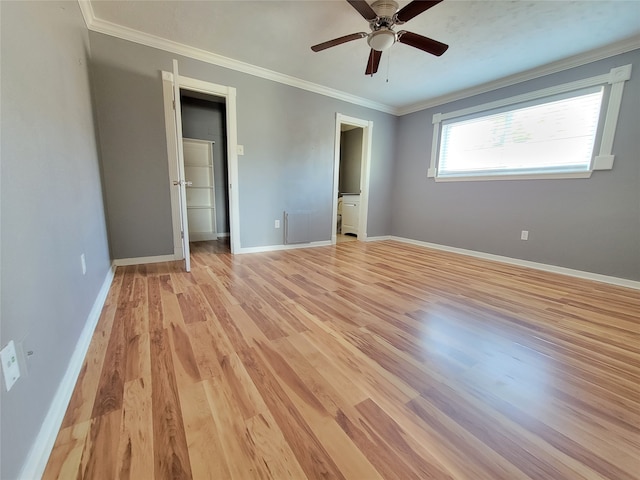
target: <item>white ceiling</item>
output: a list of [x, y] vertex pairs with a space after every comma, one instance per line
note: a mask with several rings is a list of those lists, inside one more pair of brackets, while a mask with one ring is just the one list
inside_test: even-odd
[[[640, 1], [487, 1], [446, 0], [400, 27], [451, 45], [442, 57], [436, 57], [402, 44], [397, 44], [384, 54], [377, 74], [372, 77], [363, 75], [370, 50], [364, 38], [317, 53], [310, 51], [311, 45], [352, 33], [370, 30], [367, 23], [345, 0], [250, 1], [91, 1], [93, 24], [103, 26], [99, 31], [108, 31], [113, 24], [259, 67], [382, 104], [398, 111], [504, 79], [567, 59], [579, 64], [579, 58], [593, 58], [586, 54], [623, 51], [640, 47]], [[399, 0], [400, 8], [409, 2]]]

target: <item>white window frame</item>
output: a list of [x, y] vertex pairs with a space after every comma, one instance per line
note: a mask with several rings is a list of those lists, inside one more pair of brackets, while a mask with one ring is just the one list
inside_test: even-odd
[[[426, 175], [437, 182], [503, 180], [587, 178], [596, 170], [609, 170], [613, 168], [614, 157], [612, 149], [622, 98], [624, 83], [631, 78], [632, 64], [612, 68], [608, 73], [496, 101], [447, 113], [437, 113], [433, 115], [433, 138], [430, 165]], [[596, 86], [603, 86], [607, 84], [611, 86], [608, 95], [607, 107], [603, 126], [598, 126], [601, 133], [599, 145], [599, 152], [592, 161], [590, 170], [578, 172], [494, 175], [455, 176], [438, 177], [438, 158], [440, 147], [441, 122], [509, 106]]]

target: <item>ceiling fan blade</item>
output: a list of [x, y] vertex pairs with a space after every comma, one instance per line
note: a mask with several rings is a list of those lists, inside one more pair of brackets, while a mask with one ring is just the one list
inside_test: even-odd
[[436, 56], [441, 56], [449, 47], [448, 45], [424, 36], [410, 32], [404, 31], [400, 31], [398, 34], [398, 41]]
[[365, 73], [367, 75], [371, 75], [375, 74], [378, 70], [379, 65], [382, 53], [382, 52], [372, 49], [371, 49]]
[[440, 3], [442, 0], [429, 1], [421, 0], [414, 0], [408, 4], [400, 10], [397, 14], [397, 18], [401, 24], [408, 21], [427, 10]]
[[348, 35], [331, 40], [312, 46], [311, 48], [314, 52], [318, 52], [328, 48], [332, 47], [351, 41], [363, 38], [367, 36], [367, 34], [363, 32]]
[[347, 0], [350, 5], [355, 9], [368, 21], [370, 21], [378, 17], [375, 12], [368, 3], [364, 0]]

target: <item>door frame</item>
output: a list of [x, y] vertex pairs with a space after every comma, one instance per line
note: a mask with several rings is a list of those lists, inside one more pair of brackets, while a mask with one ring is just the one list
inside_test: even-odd
[[346, 125], [363, 128], [362, 143], [361, 173], [360, 176], [360, 205], [358, 231], [357, 240], [366, 241], [367, 237], [367, 229], [369, 194], [369, 183], [372, 143], [372, 139], [373, 121], [369, 121], [348, 116], [340, 113], [336, 113], [334, 156], [334, 180], [332, 208], [332, 226], [331, 243], [336, 245], [337, 239], [337, 210], [339, 183], [340, 153], [341, 126]]
[[[225, 99], [227, 131], [226, 140], [227, 145], [226, 149], [228, 176], [227, 180], [229, 204], [230, 243], [232, 255], [240, 251], [240, 234], [238, 176], [237, 139], [237, 122], [236, 89], [232, 87], [220, 85], [184, 76], [178, 75], [178, 87], [182, 90], [188, 90], [210, 95], [221, 97]], [[174, 256], [176, 260], [184, 259], [184, 252], [182, 247], [180, 205], [180, 190], [173, 187], [173, 182], [183, 166], [179, 165], [177, 150], [177, 136], [174, 128], [169, 127], [174, 122], [173, 99], [174, 74], [162, 70], [163, 92], [169, 171], [174, 249]], [[176, 108], [180, 108], [180, 98], [175, 98]]]

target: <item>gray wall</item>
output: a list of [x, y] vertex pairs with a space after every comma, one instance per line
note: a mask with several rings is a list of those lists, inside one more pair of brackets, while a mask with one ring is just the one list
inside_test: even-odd
[[[1, 386], [1, 457], [0, 478], [7, 480], [16, 478], [40, 428], [76, 345], [91, 308], [110, 267], [87, 64], [88, 36], [77, 2], [1, 2], [1, 155], [1, 346], [13, 339], [35, 353], [28, 362], [28, 369], [8, 393]], [[86, 253], [87, 275], [82, 276], [80, 256]]]
[[[401, 117], [398, 124], [398, 159], [393, 194], [393, 213], [392, 230], [394, 235], [418, 240], [635, 280], [640, 280], [640, 49], [632, 52], [474, 97], [443, 105]], [[435, 112], [444, 113], [546, 87], [608, 72], [610, 68], [633, 63], [633, 78], [626, 84], [614, 145], [615, 163], [612, 171], [595, 172], [590, 179], [463, 182], [437, 183], [426, 176], [430, 158], [433, 126], [432, 117]], [[529, 241], [520, 241], [520, 230], [529, 230]]]
[[226, 116], [224, 100], [221, 102], [217, 102], [183, 96], [181, 101], [182, 109], [182, 133], [185, 138], [213, 141], [213, 153], [216, 213], [216, 230], [218, 234], [230, 232], [228, 213], [229, 204], [227, 184], [228, 180], [226, 137]]
[[172, 58], [178, 58], [182, 75], [237, 88], [238, 143], [245, 146], [245, 155], [239, 157], [240, 239], [242, 248], [283, 244], [283, 230], [274, 228], [274, 219], [282, 219], [283, 211], [307, 210], [311, 212], [311, 241], [329, 240], [331, 236], [335, 117], [336, 112], [374, 122], [368, 227], [369, 236], [387, 235], [391, 230], [390, 205], [397, 117], [302, 90], [90, 31], [92, 58], [112, 251], [114, 258], [173, 254], [168, 172], [160, 70], [172, 70]]
[[341, 132], [339, 187], [339, 193], [360, 193], [361, 181], [362, 140], [364, 130], [361, 128], [356, 128], [350, 130]]

